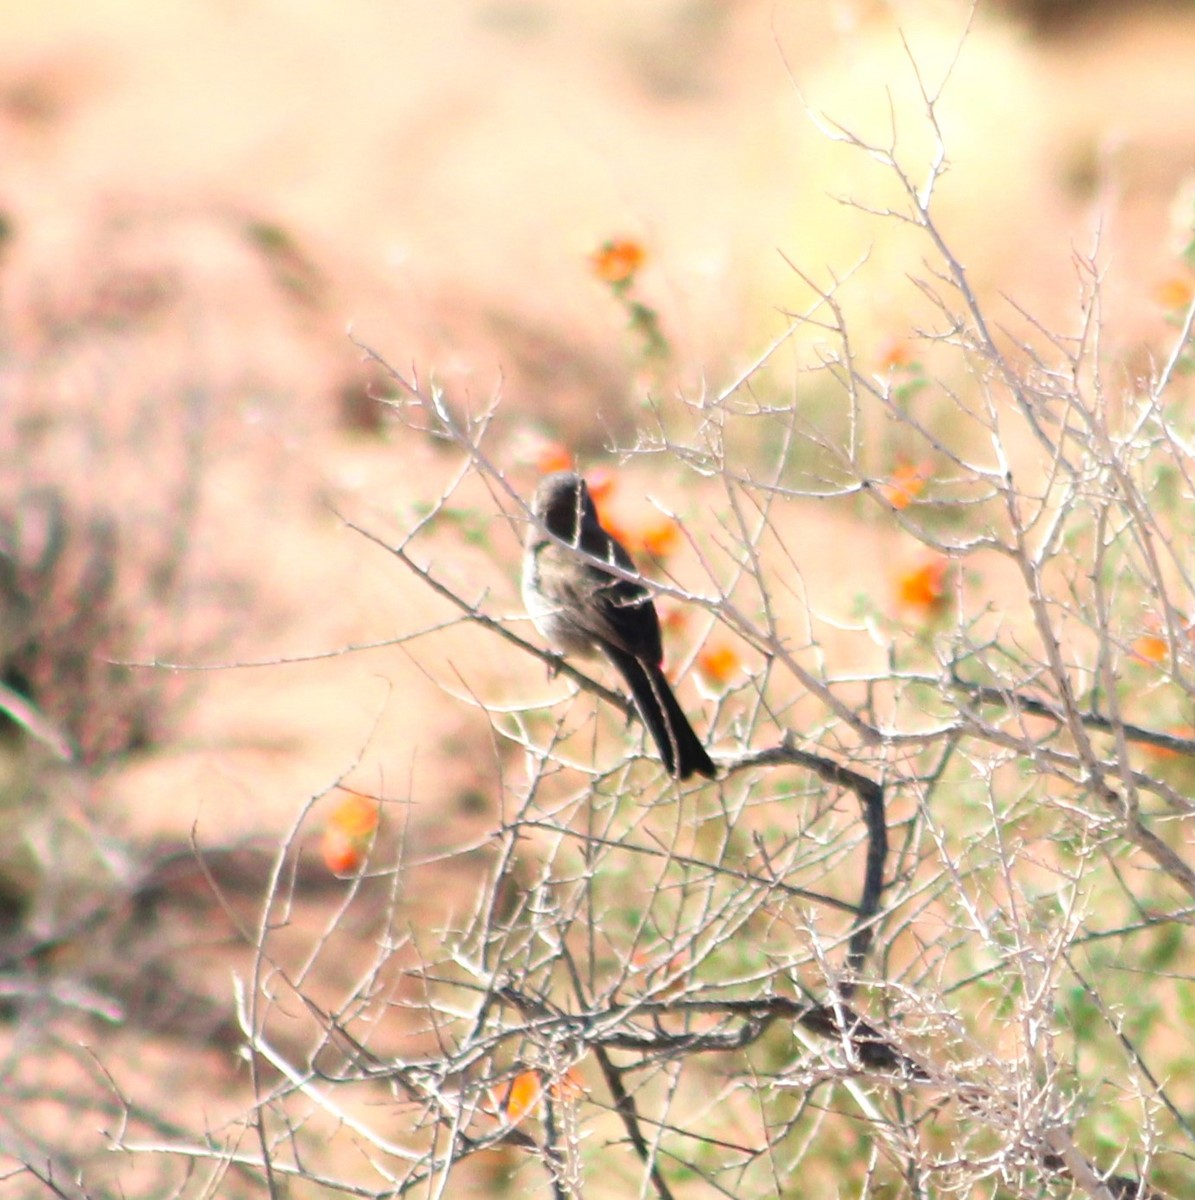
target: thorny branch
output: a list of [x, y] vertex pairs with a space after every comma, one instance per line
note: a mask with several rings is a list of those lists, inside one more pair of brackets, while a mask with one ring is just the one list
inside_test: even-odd
[[[760, 1042], [778, 1019], [795, 1024], [841, 1047], [855, 1069], [885, 1074], [919, 1086], [931, 1082], [933, 1074], [848, 1006], [880, 922], [888, 837], [884, 787], [865, 774], [825, 756], [797, 748], [788, 732], [776, 746], [719, 756], [720, 779], [726, 781], [748, 771], [798, 765], [834, 787], [853, 791], [858, 798], [867, 836], [863, 882], [846, 956], [846, 969], [833, 1000], [820, 1002], [774, 995], [736, 1000], [691, 998], [650, 1001], [565, 1012], [508, 983], [493, 985], [493, 997], [514, 1008], [524, 1020], [487, 1037], [486, 1054], [492, 1054], [500, 1042], [533, 1040], [536, 1044], [572, 1047], [570, 1055], [593, 1054], [635, 1152], [645, 1166], [654, 1192], [665, 1200], [672, 1195], [653, 1148], [642, 1135], [642, 1115], [623, 1081], [627, 1071], [695, 1055], [738, 1053]], [[413, 560], [404, 545], [390, 548], [421, 580], [472, 620], [526, 652], [562, 668], [571, 680], [631, 716], [630, 704], [569, 664], [561, 664], [458, 595]], [[976, 702], [1015, 705], [1019, 711], [1064, 723], [1066, 719], [1047, 702], [993, 687], [967, 684], [955, 675], [952, 684]], [[1061, 1154], [1043, 1145], [1038, 1160], [1043, 1169], [1070, 1178], [1083, 1187], [1096, 1176], [1073, 1146]], [[1138, 824], [1127, 833], [1182, 881], [1182, 862]], [[1137, 1182], [1128, 1176], [1112, 1175], [1099, 1181], [1094, 1195], [1128, 1196]], [[549, 1127], [544, 1151], [553, 1188], [561, 1189], [561, 1152]], [[1125, 731], [1130, 738], [1174, 748], [1185, 740], [1130, 726]], [[1070, 718], [1094, 730], [1113, 726], [1111, 720], [1078, 709], [1072, 701]], [[974, 734], [975, 726], [965, 722], [944, 727], [924, 742]], [[679, 865], [697, 863], [675, 849], [640, 849]], [[809, 895], [782, 880], [756, 875], [752, 881], [800, 895]], [[451, 1069], [445, 1059], [438, 1071], [468, 1075], [463, 1061]], [[611, 848], [602, 837], [585, 835], [592, 849]], [[715, 1018], [714, 1028], [690, 1028], [697, 1018]], [[510, 828], [549, 827], [541, 821], [523, 820]], [[635, 1056], [631, 1064], [615, 1064], [612, 1053]], [[634, 845], [621, 838], [616, 844], [622, 851], [634, 853]], [[430, 410], [440, 418], [447, 413], [441, 401]], [[400, 1070], [411, 1091], [409, 1065]], [[678, 1032], [665, 1025], [680, 1024]]]

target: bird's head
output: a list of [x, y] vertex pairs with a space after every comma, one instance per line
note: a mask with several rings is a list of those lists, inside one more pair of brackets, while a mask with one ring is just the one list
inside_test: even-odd
[[583, 478], [575, 472], [564, 471], [551, 474], [540, 481], [532, 501], [532, 512], [554, 536], [568, 542], [577, 542], [582, 524], [588, 520], [597, 522], [596, 508]]

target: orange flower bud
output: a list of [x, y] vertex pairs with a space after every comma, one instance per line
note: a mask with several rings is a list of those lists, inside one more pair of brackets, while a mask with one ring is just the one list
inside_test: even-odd
[[596, 277], [603, 282], [615, 285], [628, 284], [646, 260], [646, 252], [640, 243], [631, 238], [606, 240], [590, 257], [590, 265]]
[[923, 462], [919, 464], [904, 463], [896, 467], [889, 481], [880, 487], [880, 492], [892, 506], [900, 510], [907, 508], [922, 492], [933, 471], [929, 463]]
[[651, 556], [658, 559], [663, 559], [676, 552], [681, 544], [681, 531], [677, 522], [671, 518], [660, 514], [640, 530], [639, 544]]
[[703, 681], [712, 688], [718, 689], [725, 688], [742, 667], [740, 655], [728, 641], [715, 640], [707, 643], [699, 653], [696, 660], [696, 667]]
[[367, 855], [379, 822], [379, 806], [375, 800], [349, 792], [329, 817], [321, 841], [321, 854], [326, 867], [335, 874], [346, 874], [358, 870]]
[[901, 605], [920, 610], [927, 616], [935, 614], [944, 607], [947, 597], [947, 585], [951, 564], [948, 558], [937, 556], [905, 571], [898, 578], [896, 584], [897, 599]]
[[1187, 308], [1195, 297], [1195, 278], [1186, 274], [1169, 277], [1158, 284], [1154, 290], [1154, 298], [1165, 310], [1182, 310]]

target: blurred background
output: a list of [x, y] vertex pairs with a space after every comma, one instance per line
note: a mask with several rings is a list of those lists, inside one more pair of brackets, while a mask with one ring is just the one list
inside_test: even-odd
[[[879, 171], [825, 134], [833, 125], [893, 147], [915, 183], [924, 177], [932, 150], [919, 88], [942, 92], [938, 110], [951, 167], [939, 185], [936, 211], [974, 286], [986, 299], [1010, 295], [1048, 328], [1075, 333], [1078, 291], [1074, 254], [1092, 254], [1105, 266], [1106, 354], [1133, 380], [1147, 372], [1190, 295], [1195, 203], [1195, 5], [1059, 0], [68, 0], [0, 1], [0, 665], [11, 707], [27, 701], [40, 739], [7, 728], [2, 792], [5, 964], [13, 978], [40, 969], [82, 929], [109, 922], [114, 943], [96, 939], [76, 976], [93, 988], [104, 1020], [152, 1008], [145, 972], [116, 977], [110, 964], [123, 953], [111, 896], [179, 894], [178, 863], [199, 846], [260, 848], [265, 857], [227, 860], [229, 888], [248, 894], [305, 804], [347, 772], [360, 787], [409, 802], [401, 835], [426, 854], [485, 827], [500, 762], [484, 713], [447, 699], [433, 682], [500, 688], [510, 670], [475, 633], [423, 652], [419, 643], [291, 664], [200, 672], [128, 664], [205, 665], [308, 656], [381, 641], [443, 616], [432, 597], [381, 550], [343, 526], [342, 513], [386, 535], [435, 497], [455, 462], [435, 446], [406, 434], [370, 394], [393, 394], [377, 366], [363, 359], [358, 341], [476, 411], [502, 396], [489, 453], [530, 484], [543, 444], [564, 443], [587, 468], [600, 462], [611, 437], [629, 443], [647, 398], [719, 392], [757, 359], [817, 284], [858, 271], [850, 297], [856, 354], [885, 363], [915, 324], [906, 273], [918, 269], [922, 251], [842, 200], [898, 201]], [[489, 557], [452, 553], [436, 565], [464, 593], [514, 615], [517, 535], [500, 522], [484, 532], [509, 570], [495, 579]], [[170, 979], [188, 1001], [208, 993], [207, 1025], [181, 1003], [145, 1025], [207, 1046], [228, 979]], [[809, 529], [804, 567], [815, 577], [865, 569], [834, 530]], [[608, 243], [634, 248], [634, 310], [599, 249]], [[194, 939], [183, 921], [161, 951]]]

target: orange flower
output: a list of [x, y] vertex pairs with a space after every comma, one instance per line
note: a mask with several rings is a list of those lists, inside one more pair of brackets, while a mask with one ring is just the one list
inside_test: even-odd
[[[1147, 745], [1145, 749], [1147, 754], [1155, 760], [1175, 759], [1180, 757], [1180, 752], [1167, 746]], [[1195, 730], [1190, 724], [1177, 724], [1166, 727], [1165, 732], [1180, 738], [1191, 739]]]
[[1187, 308], [1195, 297], [1195, 280], [1189, 274], [1170, 276], [1157, 285], [1154, 290], [1154, 298], [1165, 310], [1181, 310]]
[[648, 554], [657, 559], [663, 559], [676, 552], [681, 543], [681, 531], [676, 521], [659, 513], [653, 520], [642, 528], [639, 535], [639, 544]]
[[897, 580], [896, 590], [899, 603], [908, 607], [921, 610], [925, 615], [935, 614], [944, 607], [947, 599], [946, 588], [951, 565], [949, 559], [937, 555], [902, 573]]
[[676, 604], [661, 605], [660, 614], [661, 628], [666, 635], [683, 633], [691, 623], [691, 610]]
[[908, 339], [893, 336], [886, 340], [882, 345], [877, 361], [880, 367], [888, 370], [906, 368], [912, 365], [914, 361], [914, 357], [912, 345]]
[[596, 467], [586, 475], [586, 483], [591, 496], [598, 507], [611, 498], [617, 486], [618, 478], [615, 471], [607, 467]]
[[696, 660], [696, 669], [705, 683], [714, 688], [725, 688], [733, 677], [742, 667], [741, 658], [737, 651], [728, 641], [716, 640], [707, 643], [699, 653]]
[[510, 1121], [516, 1121], [538, 1105], [541, 1091], [541, 1076], [537, 1070], [526, 1070], [512, 1078], [506, 1090], [500, 1109]]
[[880, 487], [880, 492], [895, 509], [902, 510], [908, 507], [922, 492], [932, 473], [931, 465], [924, 461], [919, 464], [904, 463], [896, 467], [889, 481]]
[[[516, 1121], [528, 1114], [534, 1115], [539, 1108], [543, 1081], [543, 1072], [537, 1069], [526, 1069], [513, 1077], [507, 1087], [499, 1109], [509, 1121]], [[584, 1095], [584, 1089], [579, 1073], [571, 1067], [549, 1086], [549, 1093], [554, 1101], [575, 1101]]]
[[638, 541], [633, 531], [627, 527], [610, 513], [598, 508], [599, 521], [603, 528], [623, 546], [633, 558], [640, 548]]
[[329, 822], [354, 837], [368, 837], [377, 829], [379, 822], [379, 807], [377, 801], [367, 796], [350, 792], [335, 810]]
[[652, 513], [642, 522], [630, 526], [621, 516], [615, 515], [615, 496], [618, 486], [618, 475], [608, 468], [597, 468], [587, 474], [586, 479], [601, 525], [633, 555], [643, 550], [656, 559], [663, 559], [676, 552], [681, 543], [681, 531], [675, 520], [662, 514]]
[[[1160, 613], [1146, 613], [1143, 632], [1132, 641], [1130, 648], [1130, 656], [1144, 665], [1163, 666], [1168, 662], [1170, 652], [1170, 642], [1166, 632], [1165, 618]], [[1195, 643], [1195, 625], [1184, 613], [1176, 612], [1175, 617], [1179, 633], [1183, 640], [1179, 647], [1180, 653], [1187, 654]]]
[[539, 473], [544, 475], [571, 469], [573, 465], [572, 455], [561, 443], [544, 439], [537, 448], [534, 456], [535, 466]]
[[326, 867], [335, 874], [346, 874], [358, 870], [368, 852], [379, 822], [379, 811], [377, 802], [365, 796], [349, 793], [328, 819], [321, 841], [321, 854]]
[[570, 1067], [551, 1085], [550, 1094], [558, 1100], [576, 1101], [583, 1097], [586, 1093], [582, 1077], [576, 1067]]
[[590, 257], [590, 265], [596, 277], [603, 282], [615, 285], [629, 284], [646, 259], [646, 253], [641, 243], [629, 238], [606, 240]]
[[352, 874], [358, 870], [362, 864], [364, 857], [361, 845], [334, 827], [326, 828], [321, 840], [321, 856], [327, 869], [332, 873], [338, 875]]
[[573, 468], [572, 454], [564, 444], [533, 429], [523, 428], [511, 439], [510, 450], [511, 457], [521, 464], [533, 467], [540, 475]]
[[1158, 665], [1165, 662], [1169, 653], [1169, 645], [1166, 638], [1157, 633], [1144, 633], [1135, 639], [1131, 645], [1131, 653], [1134, 658], [1143, 663], [1153, 665]]

